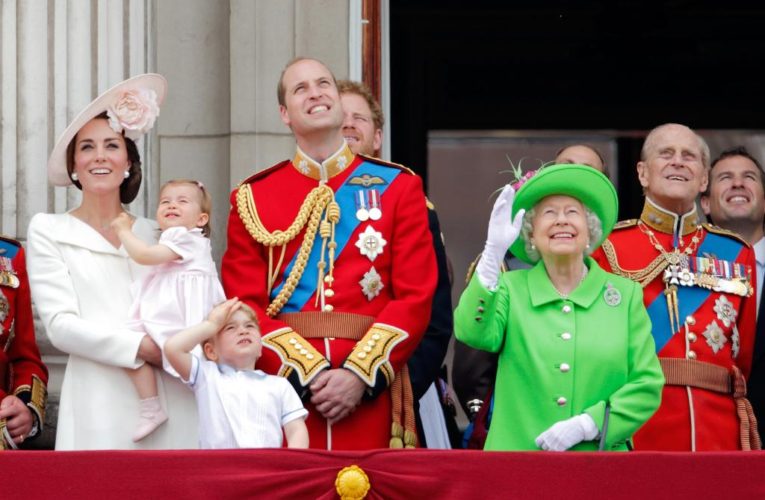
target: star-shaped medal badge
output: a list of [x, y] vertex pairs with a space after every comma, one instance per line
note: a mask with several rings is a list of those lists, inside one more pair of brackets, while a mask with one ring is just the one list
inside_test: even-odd
[[362, 291], [369, 301], [379, 295], [384, 286], [382, 282], [381, 277], [374, 267], [371, 267], [370, 270], [365, 273], [363, 279], [358, 283], [361, 285]]
[[727, 338], [724, 333], [715, 320], [711, 320], [713, 321], [708, 325], [703, 333], [707, 340], [707, 343], [712, 349], [715, 354], [719, 352], [727, 341]]
[[369, 257], [370, 261], [374, 261], [378, 255], [382, 254], [383, 248], [387, 243], [385, 239], [382, 238], [382, 233], [374, 230], [371, 226], [367, 226], [364, 232], [359, 235], [359, 239], [355, 244], [359, 249], [362, 255]]
[[719, 320], [723, 323], [725, 327], [730, 327], [731, 323], [735, 323], [738, 314], [733, 305], [724, 295], [720, 295], [715, 301], [715, 305], [713, 309], [716, 313]]

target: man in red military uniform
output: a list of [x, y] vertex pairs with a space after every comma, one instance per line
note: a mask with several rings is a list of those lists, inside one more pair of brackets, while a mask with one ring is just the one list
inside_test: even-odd
[[695, 451], [758, 449], [760, 444], [751, 407], [745, 397], [745, 379], [750, 374], [756, 313], [754, 255], [751, 247], [734, 233], [701, 222], [694, 200], [706, 188], [709, 163], [709, 149], [704, 140], [687, 127], [675, 123], [656, 127], [646, 138], [637, 167], [646, 198], [640, 219], [621, 222], [593, 256], [605, 269], [641, 282], [644, 289], [644, 302], [651, 318], [654, 338], [666, 380], [660, 408], [634, 437], [635, 449], [642, 450]]
[[0, 393], [0, 449], [15, 449], [26, 440], [39, 435], [43, 425], [46, 399], [47, 369], [41, 360], [35, 337], [30, 294], [23, 249], [17, 241], [0, 237], [0, 327]]
[[336, 449], [365, 449], [415, 444], [414, 429], [405, 424], [413, 422], [411, 392], [405, 366], [427, 326], [437, 273], [421, 180], [406, 168], [351, 153], [341, 133], [343, 114], [334, 76], [321, 61], [297, 58], [284, 69], [278, 88], [281, 118], [294, 134], [298, 149], [292, 161], [284, 161], [247, 179], [232, 193], [227, 247], [222, 266], [223, 284], [228, 297], [237, 296], [258, 311], [265, 349], [258, 368], [286, 376], [309, 403], [308, 424], [311, 448]]

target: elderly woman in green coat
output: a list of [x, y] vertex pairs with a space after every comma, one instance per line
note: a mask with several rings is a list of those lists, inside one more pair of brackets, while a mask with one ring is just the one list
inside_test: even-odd
[[[470, 346], [499, 354], [493, 417], [485, 448], [489, 450], [599, 450], [627, 450], [627, 441], [658, 408], [664, 379], [655, 352], [650, 320], [643, 304], [641, 287], [635, 282], [604, 271], [587, 255], [601, 244], [615, 224], [619, 204], [613, 185], [603, 174], [585, 165], [552, 165], [526, 175], [521, 182], [503, 189], [492, 211], [485, 248], [455, 312], [456, 337]], [[508, 249], [520, 259], [534, 265], [531, 269], [499, 273], [502, 259]]]

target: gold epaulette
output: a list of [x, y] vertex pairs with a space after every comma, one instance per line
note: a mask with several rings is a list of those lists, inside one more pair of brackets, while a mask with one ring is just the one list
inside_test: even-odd
[[433, 203], [426, 197], [426, 205], [429, 210], [435, 210], [435, 207]]
[[403, 165], [383, 160], [376, 157], [369, 156], [358, 154], [358, 156], [367, 161], [381, 165], [395, 168], [409, 173], [413, 175], [418, 175], [414, 171], [407, 167]]
[[617, 230], [636, 226], [638, 224], [639, 220], [640, 219], [627, 219], [618, 222], [614, 225], [613, 230]]
[[237, 186], [238, 187], [244, 184], [248, 184], [272, 172], [289, 164], [291, 160], [285, 160], [272, 166], [254, 173], [254, 174], [238, 183]]
[[720, 235], [727, 236], [736, 240], [741, 243], [747, 247], [752, 247], [739, 233], [708, 223], [702, 223], [702, 227], [711, 233]]
[[408, 332], [387, 324], [375, 323], [357, 344], [344, 362], [343, 367], [352, 371], [357, 375], [370, 387], [375, 387], [378, 371], [382, 373], [386, 380], [388, 386], [392, 383], [395, 377], [393, 369], [389, 361], [390, 353], [394, 346], [409, 337]]

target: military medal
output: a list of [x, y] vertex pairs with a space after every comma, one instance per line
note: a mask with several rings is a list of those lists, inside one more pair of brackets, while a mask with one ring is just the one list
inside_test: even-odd
[[604, 300], [608, 306], [615, 307], [621, 303], [621, 294], [618, 289], [614, 288], [612, 284], [608, 283], [603, 295]]
[[738, 312], [734, 309], [733, 305], [725, 296], [721, 295], [715, 301], [715, 305], [713, 309], [717, 315], [717, 318], [722, 322], [725, 327], [730, 327], [731, 324], [735, 322]]
[[361, 254], [367, 257], [372, 261], [374, 261], [378, 255], [382, 254], [383, 248], [388, 242], [382, 237], [382, 233], [374, 230], [371, 226], [367, 226], [364, 232], [359, 234], [359, 239], [355, 244], [359, 249]]
[[732, 342], [732, 355], [735, 359], [738, 356], [740, 347], [740, 337], [737, 329], [735, 327], [734, 330], [733, 334], [731, 338]]
[[0, 323], [5, 322], [9, 312], [10, 307], [7, 299], [4, 294], [0, 293]]
[[380, 292], [384, 286], [382, 282], [381, 277], [374, 267], [371, 267], [370, 270], [365, 273], [363, 278], [359, 282], [362, 288], [362, 292], [367, 298], [370, 301], [381, 293]]
[[354, 196], [356, 205], [356, 217], [359, 221], [364, 222], [368, 220], [370, 216], [369, 212], [367, 208], [366, 196], [366, 192], [363, 190], [358, 190]]
[[707, 343], [716, 355], [722, 348], [727, 341], [727, 337], [714, 319], [712, 322], [708, 324], [703, 334], [707, 341]]
[[5, 257], [0, 257], [0, 285], [9, 287], [14, 288], [18, 288], [20, 282], [13, 267], [12, 262], [9, 258]]
[[368, 190], [369, 200], [369, 217], [373, 220], [379, 220], [382, 215], [381, 208], [381, 204], [379, 191], [375, 189]]

